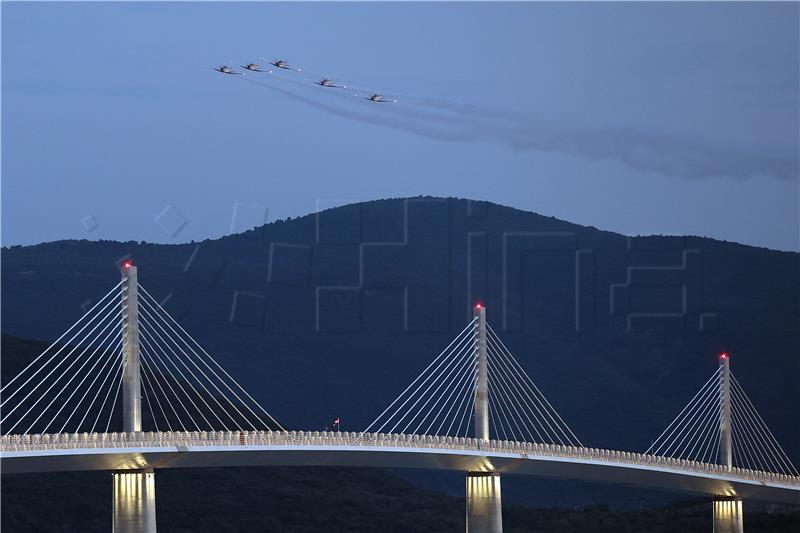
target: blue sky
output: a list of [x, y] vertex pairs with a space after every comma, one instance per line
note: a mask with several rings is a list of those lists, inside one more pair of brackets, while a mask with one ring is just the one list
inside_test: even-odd
[[[423, 194], [480, 198], [626, 234], [695, 234], [788, 250], [800, 250], [799, 85], [798, 28], [800, 4], [699, 3], [351, 4], [204, 3], [92, 4], [2, 3], [2, 237], [4, 246], [76, 238], [182, 242], [220, 236], [263, 220], [296, 216], [349, 201]], [[248, 77], [256, 83], [214, 73], [208, 65], [281, 57], [302, 66], [309, 76], [323, 75], [398, 98], [398, 104], [375, 104], [306, 82], [303, 75]]]

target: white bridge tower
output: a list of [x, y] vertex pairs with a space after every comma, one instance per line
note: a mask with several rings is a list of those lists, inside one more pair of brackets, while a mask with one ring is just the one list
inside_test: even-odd
[[[719, 355], [720, 372], [719, 379], [720, 410], [719, 431], [719, 463], [729, 470], [733, 467], [732, 422], [732, 408], [730, 358], [726, 352]], [[717, 497], [713, 501], [713, 533], [743, 533], [743, 514], [741, 498], [733, 497]]]
[[[493, 471], [468, 472], [466, 482], [466, 533], [502, 533], [502, 514], [500, 473]], [[475, 304], [474, 309], [475, 320], [474, 341], [474, 352], [476, 373], [475, 396], [475, 438], [485, 443], [489, 443], [488, 371], [486, 308], [481, 304]]]
[[[123, 415], [123, 431], [127, 433], [142, 431], [141, 414], [141, 380], [139, 330], [138, 285], [137, 268], [129, 258], [121, 263], [122, 287], [121, 311], [122, 315], [124, 368], [122, 377]], [[113, 533], [156, 533], [155, 485], [154, 472], [149, 469], [122, 473], [113, 473]]]

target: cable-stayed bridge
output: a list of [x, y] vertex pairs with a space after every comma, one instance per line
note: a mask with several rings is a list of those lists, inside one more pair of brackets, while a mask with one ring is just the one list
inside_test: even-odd
[[0, 389], [0, 457], [3, 474], [68, 470], [108, 470], [113, 472], [114, 532], [156, 531], [154, 470], [162, 468], [265, 465], [335, 465], [401, 467], [459, 470], [466, 473], [468, 532], [502, 532], [501, 474], [521, 474], [600, 481], [712, 495], [715, 532], [743, 532], [742, 500], [746, 498], [800, 504], [800, 475], [731, 371], [729, 356], [721, 354], [719, 367], [645, 453], [590, 448], [579, 439], [488, 323], [485, 308], [476, 304], [473, 318], [442, 352], [361, 432], [286, 431], [138, 282], [137, 267], [126, 261], [122, 266], [122, 280], [61, 336]]

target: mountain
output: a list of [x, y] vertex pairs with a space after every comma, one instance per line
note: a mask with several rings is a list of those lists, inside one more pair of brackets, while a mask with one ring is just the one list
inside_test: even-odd
[[338, 416], [344, 429], [363, 429], [442, 350], [470, 318], [474, 301], [486, 303], [489, 321], [576, 435], [588, 446], [644, 451], [715, 370], [719, 351], [731, 352], [734, 373], [794, 463], [800, 462], [800, 386], [800, 255], [698, 237], [628, 237], [482, 201], [421, 197], [358, 203], [267, 225], [241, 234], [195, 243], [168, 245], [139, 242], [63, 241], [2, 249], [2, 294], [3, 332], [24, 338], [55, 339], [119, 280], [118, 262], [129, 256], [139, 267], [139, 282], [287, 428], [322, 429]]

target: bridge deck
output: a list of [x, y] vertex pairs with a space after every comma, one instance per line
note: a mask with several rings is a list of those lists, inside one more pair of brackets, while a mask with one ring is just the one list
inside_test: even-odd
[[598, 481], [712, 495], [738, 496], [751, 499], [800, 504], [800, 477], [735, 468], [730, 470], [718, 465], [629, 452], [578, 447], [493, 440], [486, 443], [476, 439], [396, 434], [334, 432], [272, 431], [227, 432], [152, 432], [93, 434], [11, 435], [0, 437], [0, 465], [4, 474], [51, 471], [86, 470], [128, 470], [133, 469], [226, 466], [323, 465], [421, 468], [465, 471], [485, 471]]

